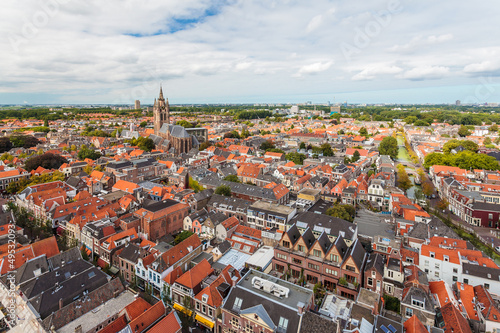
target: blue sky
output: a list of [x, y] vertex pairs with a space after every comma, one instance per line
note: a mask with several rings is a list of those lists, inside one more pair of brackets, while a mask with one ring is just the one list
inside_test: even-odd
[[311, 101], [318, 103], [334, 102], [371, 103], [453, 103], [457, 100], [471, 103], [500, 102], [500, 46], [495, 41], [495, 33], [500, 31], [500, 23], [496, 14], [500, 8], [498, 1], [486, 0], [478, 2], [414, 0], [328, 1], [261, 0], [257, 1], [229, 0], [212, 1], [206, 0], [126, 0], [90, 1], [70, 0], [23, 1], [5, 0], [0, 17], [0, 104], [73, 103], [107, 103], [126, 104], [138, 99], [144, 104], [152, 103], [161, 82], [171, 103], [246, 103], [269, 102], [293, 103]]

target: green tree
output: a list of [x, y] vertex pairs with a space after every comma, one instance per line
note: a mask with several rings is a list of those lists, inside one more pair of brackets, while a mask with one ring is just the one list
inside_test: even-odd
[[358, 150], [355, 150], [351, 159], [351, 163], [352, 161], [353, 163], [358, 161], [360, 158], [360, 154]]
[[306, 149], [306, 144], [303, 142], [301, 142], [299, 146], [299, 149]]
[[192, 234], [193, 236], [193, 232], [186, 230], [185, 230], [180, 233], [174, 238], [174, 245], [176, 245], [180, 243], [191, 236]]
[[325, 143], [323, 144], [322, 144], [320, 148], [321, 148], [324, 157], [325, 156], [334, 156], [334, 153], [330, 145], [331, 144]]
[[486, 147], [486, 145], [491, 145], [492, 143], [492, 141], [490, 137], [486, 137], [483, 142], [483, 143]]
[[445, 199], [447, 198], [442, 198], [444, 199], [440, 199], [437, 204], [436, 207], [441, 210], [446, 210], [448, 208], [449, 204], [449, 202]]
[[67, 159], [62, 156], [51, 153], [46, 153], [44, 154], [35, 156], [27, 160], [25, 164], [25, 169], [28, 171], [34, 170], [41, 166], [46, 169], [57, 169], [63, 164], [68, 162]]
[[463, 137], [470, 136], [471, 134], [471, 133], [466, 126], [462, 125], [461, 126], [458, 131], [458, 135], [461, 137]]
[[148, 122], [146, 121], [142, 121], [144, 122], [141, 122], [139, 126], [143, 128], [145, 128], [147, 126]]
[[432, 183], [429, 181], [425, 181], [422, 185], [422, 191], [424, 195], [428, 197], [429, 195], [430, 197], [434, 190]]
[[259, 148], [262, 150], [267, 151], [268, 149], [272, 149], [276, 147], [275, 146], [271, 140], [267, 140], [263, 142], [262, 143]]
[[189, 188], [193, 189], [195, 193], [197, 193], [203, 190], [204, 190], [203, 186], [202, 186], [195, 180], [191, 177], [189, 177], [188, 184]]
[[224, 179], [224, 180], [233, 182], [240, 183], [240, 181], [237, 175], [227, 175]]
[[87, 158], [94, 160], [95, 160], [101, 157], [101, 155], [100, 153], [93, 150], [94, 149], [87, 148], [87, 146], [86, 145], [82, 145], [82, 147], [78, 153], [78, 158], [81, 160], [83, 160]]
[[291, 153], [286, 154], [286, 159], [293, 162], [298, 165], [302, 165], [304, 160], [306, 159], [306, 155], [295, 152], [291, 152]]
[[404, 121], [407, 124], [412, 124], [418, 120], [419, 119], [415, 116], [409, 116], [405, 118]]
[[13, 145], [11, 141], [8, 137], [1, 137], [0, 140], [0, 153], [2, 153], [10, 150], [11, 148], [12, 150]]
[[362, 136], [366, 136], [364, 137], [368, 136], [368, 132], [366, 128], [365, 127], [361, 127], [360, 131], [359, 129], [359, 134]]
[[382, 140], [379, 146], [379, 154], [382, 155], [389, 155], [395, 161], [398, 155], [398, 144], [396, 138], [395, 138], [391, 136], [387, 136]]
[[490, 126], [489, 131], [492, 132], [498, 132], [499, 128], [497, 124], [492, 124], [494, 125]]
[[331, 207], [327, 209], [326, 214], [327, 215], [339, 218], [353, 223], [355, 215], [355, 210], [354, 206], [350, 205], [336, 204]]
[[209, 141], [204, 141], [206, 142], [202, 142], [199, 147], [199, 151], [202, 151], [206, 149], [212, 145]]
[[216, 194], [230, 197], [232, 193], [231, 192], [231, 188], [227, 185], [221, 185], [216, 188], [215, 193]]
[[413, 186], [413, 185], [406, 171], [404, 166], [402, 164], [398, 164], [398, 172], [397, 176], [398, 186], [400, 188], [406, 192], [407, 190]]
[[45, 127], [49, 127], [49, 122], [48, 118], [45, 118], [44, 123], [43, 127], [44, 126]]
[[181, 121], [177, 121], [176, 124], [181, 126], [185, 128], [192, 128], [194, 127], [193, 124], [185, 120], [179, 120]]

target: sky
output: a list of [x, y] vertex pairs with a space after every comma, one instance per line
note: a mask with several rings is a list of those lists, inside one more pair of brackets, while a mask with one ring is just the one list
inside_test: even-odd
[[327, 0], [62, 0], [3, 0], [0, 15], [0, 104], [131, 104], [138, 98], [142, 104], [151, 104], [158, 95], [160, 83], [171, 104], [206, 103], [297, 103], [309, 101], [316, 103], [453, 103], [458, 99], [463, 103], [485, 103], [500, 102], [500, 44], [498, 40], [500, 2], [495, 0], [470, 1], [460, 0], [373, 0], [367, 1]]

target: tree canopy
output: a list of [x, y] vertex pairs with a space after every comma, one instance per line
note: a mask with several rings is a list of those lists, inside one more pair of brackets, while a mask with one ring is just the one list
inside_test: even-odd
[[444, 145], [442, 149], [445, 154], [452, 152], [450, 151], [454, 149], [455, 149], [460, 146], [472, 152], [477, 152], [478, 150], [478, 146], [475, 142], [468, 140], [461, 140], [453, 139], [444, 144]]
[[224, 179], [224, 180], [234, 182], [239, 183], [240, 181], [237, 175], [234, 175], [230, 174], [232, 175], [227, 175]]
[[389, 155], [395, 161], [398, 155], [398, 146], [397, 139], [391, 136], [386, 136], [381, 142], [379, 146], [379, 151], [380, 155]]
[[216, 188], [215, 193], [216, 194], [230, 197], [232, 193], [231, 190], [231, 188], [227, 185], [221, 185]]
[[335, 204], [335, 205], [327, 209], [326, 214], [327, 215], [335, 217], [346, 220], [346, 221], [353, 222], [354, 220], [355, 214], [355, 210], [354, 206], [350, 205], [339, 204]]
[[82, 145], [82, 147], [80, 151], [78, 153], [78, 158], [81, 160], [83, 160], [87, 158], [94, 160], [98, 159], [102, 155], [98, 152], [94, 151], [94, 150], [89, 148], [85, 145]]
[[286, 154], [286, 159], [293, 162], [298, 165], [302, 165], [304, 160], [306, 159], [306, 155], [295, 152], [291, 152], [291, 153]]
[[424, 166], [428, 168], [434, 165], [453, 166], [468, 170], [475, 169], [496, 170], [500, 170], [498, 162], [494, 157], [484, 154], [471, 152], [466, 150], [455, 154], [450, 154], [434, 153], [428, 154], [425, 158]]
[[51, 153], [43, 153], [45, 154], [35, 156], [27, 160], [25, 164], [25, 170], [30, 171], [36, 169], [40, 166], [46, 169], [57, 169], [64, 163], [68, 162], [66, 158], [62, 156]]
[[134, 146], [138, 146], [139, 149], [149, 152], [154, 149], [155, 149], [155, 144], [153, 140], [149, 138], [141, 137], [137, 138], [139, 139], [134, 138], [130, 140], [126, 140], [126, 142], [127, 142]]

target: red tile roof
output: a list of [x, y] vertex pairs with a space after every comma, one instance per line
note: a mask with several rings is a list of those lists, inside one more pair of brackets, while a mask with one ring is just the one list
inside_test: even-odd
[[133, 333], [139, 333], [143, 332], [147, 329], [157, 321], [163, 316], [165, 315], [165, 308], [162, 301], [157, 302], [157, 303], [141, 314], [135, 319], [130, 322], [129, 325], [130, 328]]
[[213, 271], [213, 270], [209, 262], [205, 258], [203, 260], [181, 276], [175, 281], [178, 284], [180, 284], [190, 289], [193, 289], [201, 283], [203, 279], [210, 275]]
[[452, 303], [448, 303], [441, 308], [441, 312], [445, 325], [443, 328], [446, 332], [463, 333], [472, 333], [468, 322], [462, 315], [455, 307]]
[[129, 321], [132, 321], [151, 307], [151, 305], [145, 300], [141, 297], [138, 297], [138, 298], [124, 308], [125, 311]]
[[404, 322], [404, 325], [403, 323], [405, 333], [428, 333], [427, 329], [425, 327], [420, 321], [415, 314], [411, 318]]
[[176, 333], [181, 331], [182, 325], [180, 318], [178, 316], [176, 311], [171, 311], [168, 315], [153, 326], [148, 332], [149, 333]]

